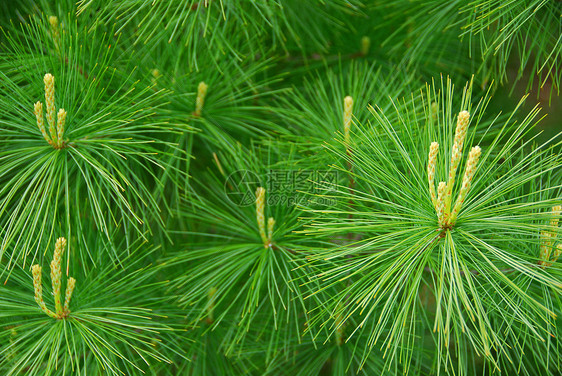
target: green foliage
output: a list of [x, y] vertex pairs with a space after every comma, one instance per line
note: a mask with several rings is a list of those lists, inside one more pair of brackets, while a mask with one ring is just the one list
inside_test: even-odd
[[[136, 24], [135, 42], [149, 42], [164, 40], [168, 42], [178, 41], [190, 58], [186, 61], [195, 66], [204, 66], [198, 62], [197, 48], [201, 45], [210, 51], [217, 50], [221, 53], [233, 53], [239, 61], [249, 55], [267, 52], [266, 46], [270, 43], [284, 47], [289, 39], [300, 48], [307, 46], [324, 49], [328, 42], [324, 32], [325, 28], [342, 26], [336, 14], [359, 11], [361, 4], [358, 0], [315, 1], [305, 2], [294, 0], [288, 2], [260, 0], [253, 1], [245, 6], [240, 6], [239, 2], [231, 0], [209, 0], [201, 1], [183, 0], [146, 2], [141, 0], [124, 0], [114, 1], [107, 5], [104, 1], [82, 0], [78, 2], [78, 14], [93, 12], [96, 20], [92, 27], [117, 21], [117, 33], [132, 25]], [[240, 49], [235, 42], [240, 39], [250, 42]], [[318, 26], [310, 27], [311, 23]]]
[[[264, 247], [256, 217], [256, 201], [254, 193], [257, 188], [265, 185], [267, 168], [260, 161], [276, 156], [265, 156], [240, 146], [217, 156], [221, 169], [215, 167], [205, 176], [194, 179], [193, 190], [182, 208], [182, 221], [196, 224], [192, 231], [186, 232], [188, 249], [166, 263], [181, 266], [181, 275], [171, 281], [171, 287], [178, 292], [178, 304], [187, 311], [188, 317], [193, 318], [195, 324], [209, 316], [209, 309], [213, 308], [212, 328], [223, 325], [223, 320], [236, 317], [240, 319], [229, 341], [225, 337], [223, 345], [228, 355], [243, 339], [247, 332], [255, 328], [253, 324], [258, 321], [264, 326], [259, 328], [260, 334], [269, 345], [268, 351], [276, 352], [278, 347], [284, 347], [287, 342], [279, 341], [277, 329], [285, 326], [287, 338], [297, 338], [307, 318], [307, 308], [304, 302], [305, 293], [296, 280], [295, 276], [306, 277], [306, 269], [295, 269], [298, 265], [295, 255], [298, 250], [311, 246], [311, 239], [294, 238], [293, 232], [301, 228], [298, 218], [301, 212], [281, 200], [277, 202], [266, 193], [265, 216], [276, 219], [271, 246]], [[234, 179], [224, 180], [228, 176], [237, 176], [237, 171], [247, 175], [241, 184]], [[212, 297], [208, 293], [215, 290]], [[251, 180], [254, 175], [258, 181]]]
[[114, 0], [25, 0], [0, 3], [0, 336], [0, 375], [32, 375], [303, 375], [556, 375], [560, 373], [562, 266], [562, 169], [560, 132], [561, 2], [554, 0], [495, 1], [343, 0]]
[[[159, 268], [148, 265], [146, 259], [157, 251], [157, 247], [147, 248], [137, 244], [122, 256], [123, 268], [108, 261], [96, 268], [84, 265], [73, 256], [68, 268], [69, 272], [76, 280], [76, 288], [70, 304], [71, 314], [65, 319], [54, 319], [42, 312], [33, 299], [33, 284], [29, 273], [20, 269], [14, 270], [3, 289], [0, 303], [3, 308], [0, 317], [1, 332], [0, 369], [4, 375], [41, 375], [45, 374], [64, 375], [106, 374], [110, 375], [137, 374], [154, 362], [171, 363], [166, 353], [174, 350], [172, 341], [162, 342], [164, 333], [173, 329], [164, 322], [169, 321], [164, 314], [174, 313], [174, 309], [164, 309], [168, 304], [165, 297], [146, 299], [146, 293], [157, 295], [163, 288], [163, 283], [153, 282]], [[48, 308], [54, 306], [52, 298], [44, 292], [49, 289], [47, 278], [43, 278], [44, 294]], [[92, 241], [91, 245], [98, 254], [105, 253], [103, 241]]]
[[[411, 363], [421, 331], [433, 331], [437, 365], [460, 374], [472, 374], [468, 357], [478, 354], [492, 371], [502, 364], [520, 364], [523, 354], [521, 346], [532, 342], [555, 354], [558, 343], [549, 338], [556, 329], [552, 321], [556, 316], [549, 300], [558, 295], [562, 287], [557, 269], [544, 270], [537, 266], [542, 229], [551, 217], [550, 208], [559, 203], [559, 187], [550, 177], [560, 164], [559, 156], [543, 145], [533, 148], [524, 138], [533, 126], [538, 110], [533, 110], [518, 124], [510, 118], [501, 124], [490, 123], [484, 135], [498, 130], [493, 137], [476, 137], [479, 119], [487, 104], [486, 97], [475, 106], [470, 103], [470, 86], [459, 102], [449, 80], [438, 88], [428, 86], [426, 95], [422, 97], [424, 112], [414, 105], [396, 103], [396, 122], [390, 122], [383, 110], [372, 108], [373, 121], [367, 130], [361, 125], [349, 153], [343, 154], [340, 148], [331, 149], [337, 157], [345, 159], [353, 166], [354, 190], [341, 185], [332, 197], [338, 201], [335, 206], [312, 210], [315, 219], [310, 232], [332, 237], [349, 232], [358, 236], [347, 245], [316, 250], [312, 258], [321, 272], [317, 277], [323, 286], [332, 286], [348, 280], [348, 284], [329, 300], [326, 307], [311, 321], [326, 324], [335, 316], [356, 317], [357, 325], [349, 329], [350, 335], [369, 337], [368, 346], [361, 350], [367, 355], [379, 342], [385, 354], [388, 368], [397, 360], [403, 365], [404, 372], [411, 372]], [[480, 145], [483, 150], [469, 193], [454, 225], [439, 227], [436, 211], [429, 194], [427, 171], [429, 144], [436, 140], [440, 146], [436, 169], [436, 181], [447, 181], [457, 108], [474, 114], [464, 146]], [[550, 361], [537, 355], [536, 363], [547, 369]], [[423, 293], [433, 300], [430, 306], [424, 306], [420, 298]], [[461, 188], [458, 183], [453, 189], [453, 198]], [[332, 325], [332, 334], [338, 329]], [[431, 103], [436, 103], [437, 113]]]
[[[112, 229], [118, 226], [123, 228], [123, 234], [128, 240], [133, 234], [142, 235], [155, 226], [162, 229], [161, 211], [151, 193], [152, 187], [158, 185], [159, 170], [165, 168], [167, 161], [161, 157], [174, 151], [174, 145], [159, 139], [160, 134], [175, 131], [153, 115], [163, 102], [162, 91], [156, 92], [133, 81], [131, 76], [134, 71], [117, 70], [116, 48], [105, 34], [89, 34], [70, 19], [61, 24], [57, 39], [49, 24], [33, 17], [30, 23], [17, 27], [6, 36], [9, 41], [2, 56], [2, 94], [0, 101], [1, 130], [4, 136], [0, 151], [2, 163], [0, 169], [1, 182], [0, 217], [2, 239], [0, 257], [7, 254], [9, 261], [4, 267], [12, 268], [17, 262], [25, 266], [30, 255], [32, 259], [43, 253], [45, 243], [49, 243], [56, 237], [55, 230], [64, 231], [67, 238], [89, 231], [93, 226], [101, 231], [110, 243]], [[57, 149], [48, 144], [42, 136], [32, 111], [34, 103], [44, 97], [43, 76], [46, 72], [55, 76], [55, 105], [66, 110], [68, 115], [64, 132], [65, 148]], [[80, 258], [91, 258], [86, 245], [82, 243]], [[95, 42], [88, 45], [82, 45], [86, 35]], [[116, 256], [116, 249], [109, 252]]]
[[530, 89], [537, 79], [537, 86], [559, 94], [561, 78], [560, 63], [562, 48], [562, 27], [560, 20], [562, 13], [562, 5], [556, 1], [533, 0], [504, 2], [479, 0], [470, 2], [458, 1], [398, 1], [384, 2], [377, 5], [390, 14], [389, 18], [400, 25], [385, 43], [396, 53], [405, 53], [404, 61], [413, 66], [427, 61], [434, 65], [436, 59], [443, 69], [450, 66], [452, 55], [453, 65], [468, 67], [462, 60], [475, 59], [477, 71], [485, 84], [493, 80], [499, 83], [504, 83], [524, 79]]

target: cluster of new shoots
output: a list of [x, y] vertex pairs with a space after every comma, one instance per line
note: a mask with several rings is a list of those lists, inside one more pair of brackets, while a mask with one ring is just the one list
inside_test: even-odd
[[53, 293], [55, 304], [55, 312], [54, 312], [47, 308], [42, 296], [42, 270], [41, 266], [37, 264], [32, 266], [33, 282], [35, 293], [35, 300], [43, 312], [49, 316], [56, 319], [62, 319], [67, 317], [70, 313], [69, 305], [75, 287], [76, 281], [72, 276], [68, 280], [65, 295], [64, 306], [61, 301], [61, 280], [62, 274], [61, 267], [62, 255], [66, 246], [66, 239], [62, 237], [57, 239], [55, 246], [54, 256], [50, 266], [51, 268], [51, 277]]
[[361, 40], [361, 55], [365, 56], [369, 53], [370, 47], [370, 38], [367, 36], [363, 36]]
[[344, 114], [343, 118], [344, 132], [344, 141], [346, 149], [349, 154], [350, 138], [350, 129], [352, 117], [353, 105], [353, 98], [350, 96], [346, 96], [344, 99]]
[[551, 266], [551, 264], [557, 261], [562, 252], [562, 242], [559, 242], [554, 248], [557, 236], [559, 220], [562, 209], [562, 206], [558, 205], [553, 207], [551, 212], [552, 216], [548, 230], [541, 231], [541, 237], [540, 256], [539, 265], [544, 268]]
[[34, 107], [34, 111], [37, 121], [38, 127], [46, 141], [56, 149], [62, 149], [65, 145], [63, 138], [66, 118], [67, 114], [64, 109], [59, 109], [57, 116], [55, 121], [55, 81], [54, 76], [48, 73], [44, 76], [46, 111], [46, 115], [48, 126], [48, 133], [44, 124], [43, 109], [43, 104], [40, 102], [35, 103]]
[[463, 146], [467, 131], [470, 116], [467, 111], [461, 111], [458, 116], [456, 129], [449, 171], [448, 182], [438, 182], [437, 194], [435, 187], [435, 173], [437, 157], [439, 146], [438, 142], [432, 142], [430, 146], [427, 170], [430, 196], [438, 217], [439, 226], [443, 229], [450, 228], [455, 225], [458, 214], [466, 198], [481, 154], [481, 150], [479, 146], [475, 146], [470, 150], [462, 182], [458, 196], [454, 204], [452, 201], [452, 194], [456, 176], [462, 155]]
[[151, 81], [154, 86], [156, 85], [158, 80], [162, 75], [158, 69], [152, 69], [151, 74], [152, 74]]
[[270, 248], [273, 244], [272, 238], [274, 229], [275, 221], [274, 217], [269, 217], [267, 225], [267, 234], [266, 236], [265, 214], [265, 196], [266, 190], [262, 187], [258, 187], [256, 191], [256, 216], [259, 230], [261, 238], [263, 242], [265, 248]]
[[208, 85], [203, 82], [200, 82], [198, 86], [198, 90], [196, 100], [196, 107], [194, 113], [195, 116], [201, 116], [202, 109], [204, 104], [206, 93], [207, 93]]
[[50, 16], [48, 19], [50, 26], [50, 30], [51, 34], [55, 47], [57, 51], [58, 52], [60, 48], [59, 45], [60, 36], [59, 25], [59, 21], [57, 17], [55, 16]]

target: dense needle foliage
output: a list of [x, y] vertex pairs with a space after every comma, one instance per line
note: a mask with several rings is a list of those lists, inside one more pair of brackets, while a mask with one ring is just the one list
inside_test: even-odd
[[484, 1], [358, 0], [114, 0], [26, 0], [0, 3], [0, 337], [0, 375], [305, 375], [557, 375], [561, 373], [562, 213], [561, 99], [562, 49], [562, 2], [555, 0]]

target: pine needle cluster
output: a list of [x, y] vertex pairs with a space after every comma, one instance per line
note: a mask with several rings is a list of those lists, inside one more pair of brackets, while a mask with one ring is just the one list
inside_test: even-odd
[[562, 220], [562, 148], [560, 119], [561, 24], [562, 1], [327, 0], [114, 0], [25, 0], [0, 3], [0, 352], [0, 376], [147, 375], [159, 376], [291, 375], [559, 375], [561, 366]]

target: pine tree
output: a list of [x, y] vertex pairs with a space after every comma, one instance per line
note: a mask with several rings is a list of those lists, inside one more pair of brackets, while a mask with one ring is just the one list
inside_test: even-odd
[[562, 201], [561, 137], [562, 2], [554, 0], [487, 1], [321, 0], [115, 0], [25, 0], [0, 4], [0, 375], [337, 375], [557, 375], [561, 373]]

